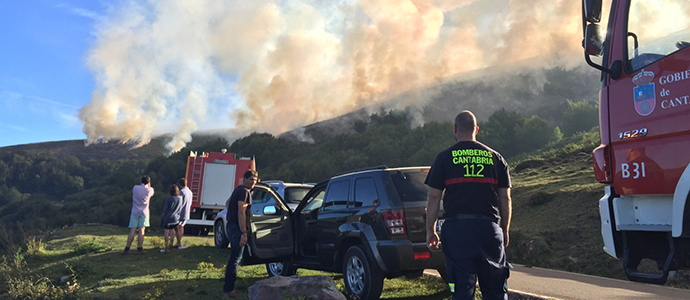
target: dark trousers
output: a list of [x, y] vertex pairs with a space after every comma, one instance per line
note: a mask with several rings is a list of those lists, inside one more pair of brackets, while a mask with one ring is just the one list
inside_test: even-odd
[[225, 282], [223, 287], [223, 291], [227, 293], [235, 289], [235, 283], [237, 276], [237, 270], [241, 262], [242, 258], [242, 254], [244, 251], [244, 246], [240, 246], [240, 241], [242, 234], [238, 225], [236, 224], [228, 224], [226, 230], [229, 237], [231, 248], [231, 253], [230, 258], [227, 264], [225, 275]]
[[478, 278], [483, 300], [503, 299], [507, 300], [507, 288], [506, 281], [509, 275], [509, 271], [503, 244], [503, 234], [499, 225], [494, 221], [484, 218], [447, 218], [441, 230], [441, 236], [442, 248], [446, 258], [446, 272], [453, 296], [453, 300], [474, 300], [475, 288]]

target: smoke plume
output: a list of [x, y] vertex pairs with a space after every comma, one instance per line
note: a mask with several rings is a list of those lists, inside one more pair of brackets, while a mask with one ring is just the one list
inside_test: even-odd
[[385, 100], [388, 95], [435, 83], [449, 76], [489, 66], [536, 57], [543, 61], [581, 53], [580, 2], [565, 0], [520, 1], [516, 0], [403, 0], [319, 1], [315, 0], [271, 1], [180, 0], [125, 2], [111, 8], [95, 30], [97, 39], [88, 56], [88, 64], [95, 75], [97, 86], [88, 104], [79, 111], [88, 141], [116, 139], [146, 143], [155, 135], [174, 132], [168, 147], [175, 152], [190, 141], [192, 132], [203, 129], [230, 129], [238, 133], [265, 132], [277, 134], [296, 127], [333, 117]]

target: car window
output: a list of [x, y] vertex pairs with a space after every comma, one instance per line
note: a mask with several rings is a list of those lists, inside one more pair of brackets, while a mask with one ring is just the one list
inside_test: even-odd
[[420, 201], [426, 201], [428, 189], [424, 182], [425, 179], [428, 172], [421, 172], [418, 170], [401, 170], [390, 174], [401, 201], [405, 202]]
[[353, 204], [354, 207], [369, 206], [377, 205], [379, 197], [378, 196], [374, 179], [370, 177], [364, 178], [359, 178], [355, 180], [355, 186]]
[[323, 189], [314, 196], [306, 200], [308, 202], [307, 203], [302, 211], [304, 213], [308, 213], [314, 210], [317, 210], [322, 207], [324, 195], [325, 195], [325, 189]]
[[284, 195], [284, 199], [286, 202], [299, 203], [306, 195], [309, 191], [311, 187], [290, 187], [285, 189]]
[[267, 199], [265, 199], [268, 193], [267, 192], [267, 191], [260, 189], [254, 189], [252, 195], [252, 204], [261, 204], [265, 202], [266, 202]]
[[266, 205], [266, 206], [275, 205], [277, 202], [276, 198], [270, 193], [267, 192], [265, 195], [263, 200]]
[[342, 209], [347, 208], [347, 203], [349, 196], [350, 180], [342, 180], [330, 183], [325, 197], [322, 211], [327, 211], [338, 210]]

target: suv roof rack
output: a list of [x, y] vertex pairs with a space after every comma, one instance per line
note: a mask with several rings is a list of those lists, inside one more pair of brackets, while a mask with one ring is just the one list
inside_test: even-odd
[[387, 169], [388, 167], [384, 165], [380, 165], [378, 166], [377, 166], [365, 168], [353, 170], [339, 173], [333, 176], [334, 177], [336, 177], [342, 175], [347, 174], [364, 171], [374, 170]]

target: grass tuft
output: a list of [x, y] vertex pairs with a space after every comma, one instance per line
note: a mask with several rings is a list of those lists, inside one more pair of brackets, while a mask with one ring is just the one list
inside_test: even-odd
[[97, 253], [106, 252], [112, 250], [112, 247], [99, 241], [94, 238], [88, 238], [78, 237], [74, 248], [74, 252], [78, 254], [84, 254]]
[[36, 237], [30, 237], [28, 241], [27, 242], [27, 255], [32, 256], [41, 256], [45, 254], [45, 246], [46, 246], [42, 239], [40, 239]]

